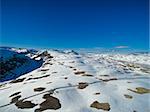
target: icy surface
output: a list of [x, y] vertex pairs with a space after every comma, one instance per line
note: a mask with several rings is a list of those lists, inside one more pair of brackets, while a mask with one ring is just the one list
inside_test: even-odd
[[[42, 51], [35, 53], [26, 55], [37, 60], [43, 59], [44, 61], [41, 67], [33, 71], [23, 75], [14, 80], [7, 81], [0, 84], [0, 112], [36, 112], [39, 108], [43, 109], [42, 104], [46, 104], [47, 100], [43, 96], [50, 93], [50, 96], [56, 97], [61, 105], [59, 108], [53, 105], [49, 102], [48, 108], [42, 111], [47, 112], [103, 112], [107, 111], [112, 112], [149, 112], [150, 110], [150, 72], [150, 59], [149, 54], [123, 54], [115, 53], [117, 54], [101, 53], [78, 53], [72, 50], [63, 51], [55, 50]], [[20, 101], [31, 101], [35, 106], [26, 108], [28, 107], [21, 108], [17, 107], [17, 103]], [[98, 106], [92, 107], [91, 104], [96, 101], [98, 102], [103, 106], [98, 108]], [[19, 95], [21, 96], [17, 101], [11, 102], [14, 97]], [[35, 91], [35, 88], [44, 88], [43, 90], [37, 89], [39, 91]], [[53, 104], [58, 103], [51, 100]], [[17, 95], [13, 94], [19, 92]], [[140, 88], [140, 91], [137, 90]], [[103, 104], [107, 104], [107, 106]]]

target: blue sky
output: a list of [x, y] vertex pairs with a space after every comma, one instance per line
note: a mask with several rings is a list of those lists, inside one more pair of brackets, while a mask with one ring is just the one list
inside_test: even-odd
[[98, 47], [111, 48], [117, 46], [129, 46], [130, 48], [141, 49], [148, 49], [149, 36], [148, 32], [149, 30], [148, 26], [149, 22], [148, 21], [149, 17], [148, 12], [148, 0], [1, 0], [1, 33], [1, 45], [6, 46], [28, 47], [39, 48], [93, 48]]

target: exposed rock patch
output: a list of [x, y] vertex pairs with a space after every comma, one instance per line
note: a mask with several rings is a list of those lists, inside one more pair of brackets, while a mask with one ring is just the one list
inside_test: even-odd
[[81, 76], [85, 76], [92, 77], [94, 76], [90, 74], [84, 74]]
[[17, 92], [9, 96], [10, 97], [16, 96], [17, 95], [21, 93], [22, 92]]
[[75, 71], [78, 70], [74, 68], [73, 70]]
[[20, 97], [21, 99], [21, 95], [19, 95], [17, 96], [13, 98], [12, 98], [10, 103], [14, 103], [18, 101], [19, 99]]
[[37, 87], [39, 88], [34, 88], [35, 93], [36, 92], [39, 92], [45, 90], [45, 88], [43, 87]]
[[90, 107], [98, 109], [103, 109], [101, 110], [109, 111], [110, 110], [110, 106], [109, 103], [99, 103], [98, 101], [94, 101], [90, 106]]
[[100, 92], [98, 92], [93, 95], [100, 95]]
[[137, 87], [136, 90], [128, 89], [128, 90], [138, 94], [143, 94], [150, 93], [150, 89], [145, 88], [141, 87]]
[[63, 78], [66, 79], [68, 79], [68, 77]]
[[46, 100], [40, 104], [40, 108], [36, 109], [35, 112], [39, 112], [49, 109], [57, 110], [57, 109], [61, 108], [61, 103], [60, 105], [59, 99], [56, 98], [52, 96], [49, 95], [51, 94], [46, 94], [42, 97]]
[[48, 71], [50, 69], [41, 69], [41, 71]]
[[105, 82], [116, 80], [119, 80], [116, 78], [112, 78], [108, 79], [99, 79]]
[[17, 101], [15, 105], [19, 108], [22, 109], [28, 108], [32, 108], [36, 106], [38, 104], [35, 104], [30, 101], [26, 101], [20, 100], [21, 101]]
[[9, 83], [17, 83], [22, 82], [26, 79], [24, 78], [22, 78], [20, 79], [13, 80]]
[[125, 98], [132, 99], [133, 97], [131, 95], [125, 94], [124, 93]]
[[109, 75], [101, 75], [99, 76], [109, 77]]
[[26, 80], [31, 80], [44, 78], [49, 76], [51, 75], [46, 75], [39, 77], [29, 78]]
[[75, 67], [69, 66], [69, 68], [73, 68]]
[[88, 85], [88, 83], [84, 82], [80, 82], [78, 86], [78, 89], [83, 89], [87, 87]]
[[78, 71], [74, 73], [77, 75], [85, 74], [85, 72], [83, 71]]

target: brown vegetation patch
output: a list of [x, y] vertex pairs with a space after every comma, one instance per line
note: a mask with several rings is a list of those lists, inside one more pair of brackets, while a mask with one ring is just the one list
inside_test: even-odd
[[143, 94], [150, 93], [150, 89], [145, 88], [141, 87], [137, 87], [136, 90], [128, 89], [128, 90], [138, 94]]
[[57, 109], [61, 108], [61, 103], [60, 105], [59, 99], [56, 98], [52, 96], [49, 95], [51, 94], [46, 94], [42, 97], [46, 100], [40, 104], [40, 108], [36, 109], [35, 112], [39, 112], [49, 109], [57, 110]]
[[109, 103], [99, 103], [98, 101], [94, 101], [90, 106], [90, 107], [98, 109], [103, 109], [101, 110], [109, 111], [110, 110], [110, 106]]
[[83, 89], [87, 87], [88, 85], [88, 83], [84, 82], [80, 82], [78, 86], [78, 89]]
[[38, 104], [35, 104], [30, 101], [26, 101], [20, 100], [21, 101], [17, 101], [15, 105], [19, 108], [21, 109], [28, 108], [32, 108], [36, 106]]
[[39, 92], [45, 90], [47, 88], [41, 87], [37, 87], [39, 88], [34, 88], [35, 93], [36, 92]]
[[132, 99], [133, 97], [131, 95], [125, 94], [124, 93], [125, 98]]
[[17, 83], [22, 82], [26, 79], [24, 78], [22, 78], [20, 79], [13, 80], [9, 83]]
[[14, 93], [8, 97], [12, 97], [17, 95], [21, 93], [22, 92], [18, 92]]

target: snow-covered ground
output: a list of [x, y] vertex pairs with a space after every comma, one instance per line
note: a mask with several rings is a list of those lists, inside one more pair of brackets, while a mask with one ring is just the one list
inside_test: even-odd
[[[62, 51], [58, 50], [38, 51], [37, 52], [24, 49], [19, 49], [13, 48], [10, 51], [24, 54], [34, 60], [43, 60], [42, 66], [15, 79], [3, 82], [0, 83], [0, 112], [60, 112], [120, 112], [150, 112], [150, 54], [145, 54], [139, 53], [135, 54], [107, 53], [81, 53], [70, 50], [66, 50]], [[4, 55], [4, 51], [3, 53], [4, 57], [9, 55]]]

